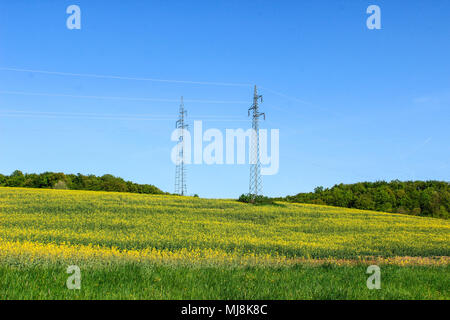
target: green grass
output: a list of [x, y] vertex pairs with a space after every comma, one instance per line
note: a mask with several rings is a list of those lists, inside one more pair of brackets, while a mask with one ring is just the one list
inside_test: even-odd
[[69, 275], [65, 273], [65, 266], [59, 265], [24, 267], [17, 267], [0, 265], [0, 298], [5, 299], [450, 299], [449, 266], [432, 267], [418, 266], [401, 267], [397, 266], [381, 266], [381, 290], [369, 290], [366, 286], [366, 266], [343, 266], [325, 265], [317, 267], [303, 266], [272, 268], [251, 267], [245, 268], [220, 268], [212, 267], [202, 268], [159, 266], [148, 266], [131, 264], [99, 268], [82, 268], [82, 286], [80, 290], [70, 290], [66, 288], [66, 280]]

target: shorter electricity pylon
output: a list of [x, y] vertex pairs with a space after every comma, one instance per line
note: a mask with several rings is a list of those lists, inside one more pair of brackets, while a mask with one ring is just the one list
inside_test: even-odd
[[183, 195], [187, 195], [186, 178], [186, 170], [184, 160], [185, 154], [184, 147], [185, 149], [184, 138], [184, 130], [188, 128], [188, 124], [185, 124], [185, 119], [187, 115], [187, 111], [185, 111], [184, 106], [183, 97], [181, 97], [181, 102], [179, 110], [179, 118], [176, 122], [176, 129], [180, 130], [179, 135], [179, 140], [177, 154], [176, 162], [175, 185], [175, 194]]

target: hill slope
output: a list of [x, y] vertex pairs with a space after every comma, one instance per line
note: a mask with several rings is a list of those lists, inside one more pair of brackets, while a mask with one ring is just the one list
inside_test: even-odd
[[138, 260], [198, 263], [202, 262], [227, 263], [289, 263], [298, 258], [317, 258], [355, 259], [359, 257], [378, 256], [384, 257], [407, 256], [425, 257], [450, 255], [450, 222], [444, 220], [315, 205], [287, 204], [264, 206], [254, 206], [230, 200], [212, 200], [162, 195], [145, 195], [121, 193], [10, 188], [0, 188], [0, 243], [3, 257], [30, 255], [39, 259], [53, 259], [70, 258], [96, 260], [115, 258]]
[[[449, 240], [450, 222], [444, 220], [313, 205], [287, 204], [255, 206], [228, 200], [211, 200], [172, 196], [103, 192], [10, 188], [0, 188], [0, 299], [315, 299], [449, 299]], [[376, 263], [382, 267], [382, 290], [369, 290], [366, 285], [368, 264]], [[76, 264], [80, 268], [82, 275], [81, 290], [68, 290], [65, 283], [68, 279], [67, 266]]]

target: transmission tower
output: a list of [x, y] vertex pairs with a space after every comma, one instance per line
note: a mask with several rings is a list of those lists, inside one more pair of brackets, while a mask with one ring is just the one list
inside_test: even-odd
[[257, 196], [261, 194], [262, 190], [262, 183], [260, 173], [261, 166], [260, 159], [259, 132], [259, 119], [262, 115], [265, 121], [265, 113], [259, 112], [259, 108], [258, 101], [263, 102], [262, 95], [258, 95], [256, 84], [254, 88], [253, 104], [248, 110], [248, 116], [252, 115], [252, 134], [250, 140], [250, 168], [249, 191], [249, 196], [254, 199]]
[[175, 184], [175, 193], [181, 195], [186, 195], [187, 191], [186, 184], [186, 170], [184, 162], [184, 155], [185, 149], [184, 151], [185, 146], [184, 141], [184, 130], [188, 128], [188, 124], [185, 124], [185, 120], [187, 113], [184, 108], [183, 96], [181, 98], [181, 102], [179, 110], [179, 118], [176, 122], [176, 129], [180, 130], [179, 135], [179, 141], [178, 146], [176, 163]]

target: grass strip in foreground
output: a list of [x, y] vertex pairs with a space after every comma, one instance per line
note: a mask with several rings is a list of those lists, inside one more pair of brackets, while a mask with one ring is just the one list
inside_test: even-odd
[[66, 266], [59, 264], [43, 266], [17, 266], [0, 264], [0, 299], [7, 299], [272, 299], [428, 299], [450, 299], [449, 266], [407, 266], [385, 265], [381, 267], [381, 290], [369, 290], [366, 285], [367, 278], [366, 265], [341, 266], [330, 264], [324, 264], [319, 266], [299, 265], [288, 267], [209, 267], [195, 268], [184, 266], [156, 266], [130, 263], [117, 265], [81, 267], [82, 286], [80, 290], [69, 290], [66, 286], [67, 277]]

